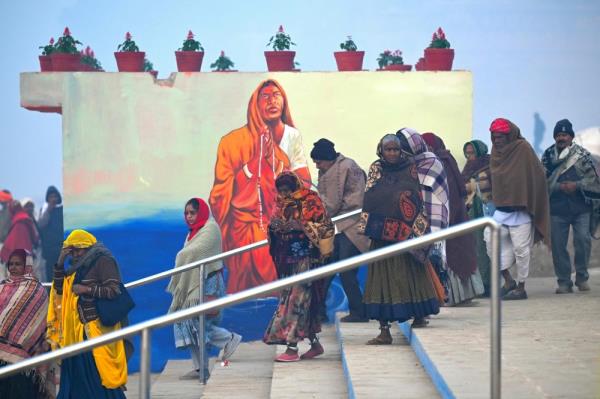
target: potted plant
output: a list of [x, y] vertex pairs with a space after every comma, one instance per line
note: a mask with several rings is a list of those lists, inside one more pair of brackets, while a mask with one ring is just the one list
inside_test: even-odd
[[392, 52], [390, 50], [386, 50], [382, 52], [377, 60], [379, 67], [378, 71], [409, 71], [412, 69], [412, 65], [404, 65], [402, 56], [402, 52], [399, 50]]
[[264, 52], [267, 64], [268, 71], [293, 71], [295, 66], [294, 60], [296, 52], [294, 51], [289, 51], [291, 45], [297, 45], [292, 42], [290, 36], [286, 34], [282, 25], [280, 25], [277, 33], [271, 37], [267, 47], [272, 46], [273, 51], [266, 51]]
[[415, 70], [420, 71], [426, 71], [427, 69], [427, 68], [424, 57], [421, 57], [415, 65]]
[[364, 51], [357, 51], [357, 47], [351, 36], [348, 36], [345, 42], [340, 43], [340, 48], [346, 51], [340, 51], [334, 52], [334, 56], [337, 64], [338, 71], [361, 71], [363, 63], [364, 55]]
[[118, 45], [118, 51], [114, 53], [116, 60], [119, 72], [140, 72], [144, 71], [144, 66], [145, 52], [140, 52], [138, 47], [132, 39], [130, 32], [127, 32], [125, 36], [125, 41]]
[[234, 66], [234, 64], [231, 59], [226, 56], [223, 50], [220, 53], [220, 55], [215, 62], [210, 65], [210, 68], [214, 69], [214, 72], [236, 72], [236, 70], [234, 70], [230, 69]]
[[204, 54], [204, 50], [199, 41], [195, 40], [193, 32], [189, 29], [187, 37], [182, 46], [179, 50], [175, 52], [177, 67], [179, 72], [198, 72], [201, 70], [201, 66]]
[[154, 68], [153, 63], [146, 58], [145, 57], [143, 68], [144, 72], [148, 72], [156, 79], [158, 76], [158, 71], [154, 70]]
[[450, 44], [446, 38], [445, 34], [441, 27], [432, 35], [432, 40], [429, 46], [425, 51], [425, 65], [427, 70], [442, 71], [451, 71], [454, 57], [454, 50], [450, 48]]
[[80, 67], [80, 53], [76, 46], [82, 43], [73, 38], [68, 27], [64, 29], [63, 35], [58, 39], [50, 56], [51, 58], [52, 67], [53, 71], [78, 71]]
[[99, 61], [95, 57], [94, 51], [87, 45], [86, 49], [81, 52], [81, 66], [80, 70], [83, 71], [93, 72], [98, 71], [103, 71], [102, 67]]
[[42, 49], [42, 54], [39, 56], [40, 68], [42, 72], [47, 72], [52, 71], [52, 67], [50, 55], [54, 52], [54, 42], [55, 42], [53, 37], [51, 37], [48, 44], [44, 46], [39, 46], [40, 49]]

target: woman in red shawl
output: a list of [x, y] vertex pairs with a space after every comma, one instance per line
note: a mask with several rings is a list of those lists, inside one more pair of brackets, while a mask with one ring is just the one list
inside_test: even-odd
[[[292, 172], [284, 172], [274, 181], [278, 193], [275, 209], [269, 225], [268, 235], [270, 244], [270, 251], [279, 279], [307, 271], [322, 265], [333, 252], [334, 226], [326, 211], [325, 206], [316, 192], [304, 188], [300, 178]], [[267, 344], [287, 345], [287, 350], [274, 360], [281, 362], [291, 362], [315, 357], [325, 352], [315, 335], [321, 331], [319, 312], [325, 295], [323, 280], [318, 280], [284, 289], [281, 293], [279, 305], [262, 339]], [[299, 357], [297, 343], [309, 337], [311, 349]]]
[[8, 262], [10, 254], [17, 248], [23, 249], [31, 253], [33, 252], [33, 247], [39, 242], [39, 237], [34, 222], [18, 201], [12, 201], [9, 205], [9, 210], [11, 214], [11, 226], [2, 248], [0, 251], [0, 261], [5, 264]]
[[[446, 283], [448, 290], [448, 296], [447, 305], [452, 306], [471, 301], [475, 297], [484, 293], [484, 287], [477, 266], [476, 250], [474, 237], [470, 233], [446, 241], [446, 258], [448, 270], [448, 276]], [[467, 194], [464, 180], [454, 157], [446, 148], [442, 139], [433, 133], [426, 133], [422, 135], [429, 148], [441, 161], [446, 172], [449, 191], [449, 226], [453, 226], [469, 220], [465, 203]]]

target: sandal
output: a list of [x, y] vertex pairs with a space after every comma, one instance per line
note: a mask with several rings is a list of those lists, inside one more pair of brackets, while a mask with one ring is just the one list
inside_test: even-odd
[[426, 327], [429, 323], [429, 321], [424, 318], [415, 318], [411, 324], [411, 328], [422, 328]]
[[381, 326], [380, 329], [381, 330], [380, 334], [376, 337], [366, 342], [367, 345], [388, 345], [392, 344], [393, 339], [389, 331], [390, 327], [389, 325], [385, 326]]
[[517, 287], [517, 282], [514, 280], [512, 280], [512, 282], [507, 289], [504, 285], [501, 289], [500, 292], [500, 297], [504, 297], [505, 296], [510, 292], [516, 289]]
[[512, 291], [508, 293], [501, 298], [504, 300], [523, 300], [528, 298], [527, 294], [525, 290], [518, 289]]

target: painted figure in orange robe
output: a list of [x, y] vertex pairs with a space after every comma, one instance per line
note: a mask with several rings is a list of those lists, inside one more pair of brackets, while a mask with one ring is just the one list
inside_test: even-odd
[[[283, 170], [293, 170], [309, 188], [311, 180], [299, 131], [294, 127], [286, 95], [281, 85], [276, 80], [266, 80], [259, 85], [250, 98], [247, 113], [247, 124], [226, 134], [219, 143], [215, 168], [215, 181], [209, 197], [209, 202], [214, 216], [221, 228], [223, 241], [223, 250], [226, 251], [266, 239], [266, 230], [273, 211], [276, 197], [275, 179]], [[233, 293], [275, 280], [276, 272], [267, 246], [234, 256], [225, 260], [229, 272], [227, 292]]]

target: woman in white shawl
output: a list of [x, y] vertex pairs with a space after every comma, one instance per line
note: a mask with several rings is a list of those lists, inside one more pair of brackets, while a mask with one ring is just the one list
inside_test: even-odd
[[[175, 268], [218, 254], [222, 252], [221, 233], [218, 225], [210, 213], [210, 209], [204, 200], [197, 198], [192, 198], [185, 204], [184, 217], [189, 230], [184, 246], [177, 254], [175, 262]], [[200, 303], [222, 297], [225, 292], [225, 286], [222, 275], [223, 265], [221, 261], [205, 264], [204, 286], [205, 294], [204, 301], [201, 301], [199, 286], [200, 274], [199, 267], [173, 276], [167, 288], [173, 297], [172, 303], [169, 309], [169, 313], [194, 306]], [[221, 313], [205, 314], [205, 344], [214, 346], [223, 350], [222, 360], [227, 360], [235, 351], [241, 341], [241, 336], [218, 326], [221, 320]], [[198, 334], [198, 318], [192, 318], [174, 325], [175, 344], [177, 348], [190, 350], [195, 369], [180, 378], [182, 379], [198, 379], [200, 365]], [[204, 356], [204, 376], [208, 376], [208, 357]]]

